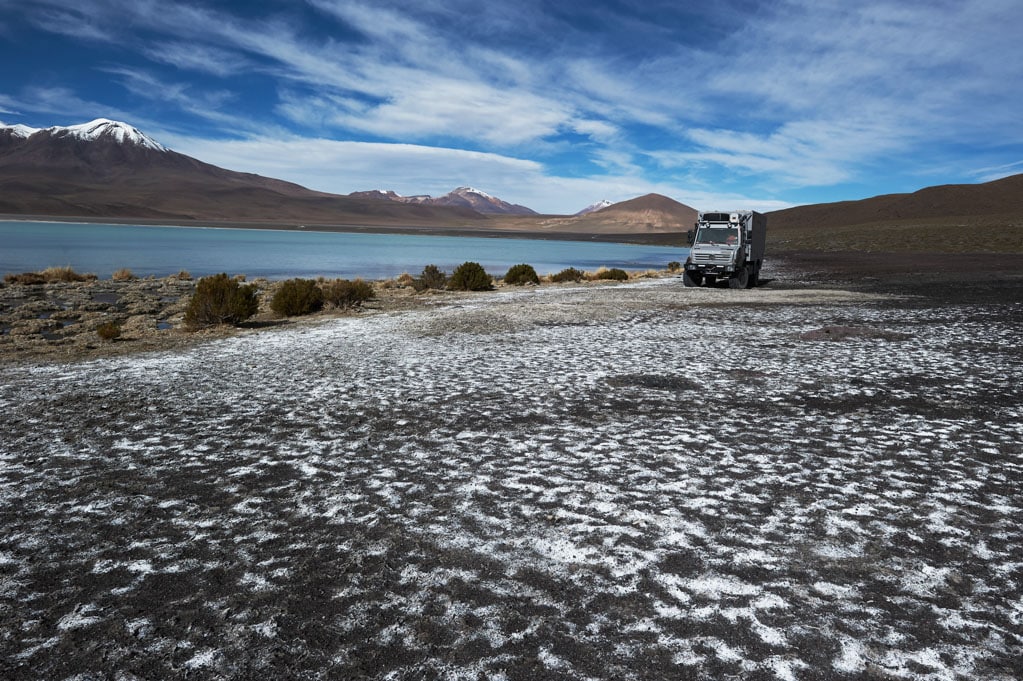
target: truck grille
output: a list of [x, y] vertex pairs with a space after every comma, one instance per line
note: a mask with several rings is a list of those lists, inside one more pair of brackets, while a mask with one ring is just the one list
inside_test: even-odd
[[730, 261], [730, 253], [692, 253], [692, 262], [699, 264], [707, 264], [726, 263]]

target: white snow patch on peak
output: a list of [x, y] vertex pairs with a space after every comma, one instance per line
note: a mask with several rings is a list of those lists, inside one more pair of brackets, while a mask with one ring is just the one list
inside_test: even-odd
[[453, 194], [476, 194], [484, 198], [490, 199], [495, 198], [483, 191], [469, 186], [461, 187], [456, 189], [451, 192]]
[[607, 199], [603, 199], [588, 206], [575, 214], [578, 215], [583, 215], [601, 210], [615, 204]]
[[23, 138], [27, 138], [39, 131], [39, 129], [26, 126], [22, 124], [7, 125], [0, 121], [0, 129], [6, 129], [11, 130], [14, 136]]
[[82, 140], [94, 141], [106, 136], [111, 137], [119, 143], [133, 144], [158, 151], [168, 151], [165, 147], [140, 131], [136, 128], [125, 123], [102, 118], [98, 118], [87, 123], [64, 127], [57, 126], [47, 129], [55, 134], [69, 134]]

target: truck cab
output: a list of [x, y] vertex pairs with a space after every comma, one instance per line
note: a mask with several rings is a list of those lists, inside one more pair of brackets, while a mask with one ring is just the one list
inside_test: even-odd
[[686, 286], [714, 285], [720, 278], [727, 278], [730, 288], [753, 288], [758, 284], [766, 243], [766, 217], [756, 211], [700, 212], [694, 230], [688, 232], [688, 239], [691, 247], [690, 254], [685, 264], [683, 278]]

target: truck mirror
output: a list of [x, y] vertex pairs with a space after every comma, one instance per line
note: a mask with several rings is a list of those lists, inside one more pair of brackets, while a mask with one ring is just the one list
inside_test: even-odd
[[692, 245], [694, 241], [694, 232], [693, 230], [689, 230], [688, 232], [687, 230], [687, 240], [690, 245]]

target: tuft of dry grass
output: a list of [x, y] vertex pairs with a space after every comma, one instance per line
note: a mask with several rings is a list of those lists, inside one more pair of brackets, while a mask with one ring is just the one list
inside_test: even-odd
[[416, 279], [409, 272], [404, 272], [397, 277], [379, 282], [381, 288], [386, 290], [395, 289], [410, 288], [415, 285]]
[[93, 281], [99, 278], [94, 274], [80, 274], [67, 265], [62, 267], [50, 267], [38, 272], [29, 272], [18, 274], [7, 274], [4, 278], [5, 283], [12, 284], [30, 285], [59, 282], [80, 282]]
[[629, 279], [628, 273], [619, 268], [611, 268], [601, 267], [594, 274], [586, 276], [589, 280], [602, 280], [625, 281]]
[[76, 282], [93, 281], [97, 279], [97, 275], [89, 273], [82, 275], [69, 266], [63, 266], [61, 267], [50, 267], [45, 269], [41, 273], [48, 282]]
[[135, 280], [137, 277], [129, 268], [122, 268], [112, 272], [111, 279], [114, 281], [122, 282]]

